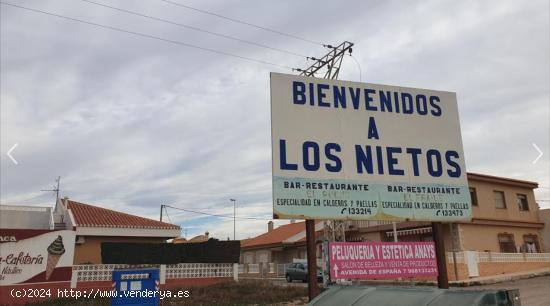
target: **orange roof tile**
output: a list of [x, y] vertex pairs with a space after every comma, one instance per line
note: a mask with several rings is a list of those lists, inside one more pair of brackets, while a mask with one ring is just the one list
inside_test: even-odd
[[76, 226], [93, 227], [104, 227], [127, 228], [160, 229], [181, 229], [178, 225], [171, 224], [137, 216], [116, 211], [91, 205], [68, 200], [68, 207], [71, 211], [76, 222]]
[[[300, 233], [301, 232], [305, 231], [305, 221], [300, 222], [292, 223], [275, 228], [271, 231], [252, 238], [241, 240], [241, 247], [244, 248], [258, 247], [263, 246], [281, 244], [286, 240]], [[303, 239], [300, 239], [301, 242]]]
[[[316, 231], [315, 235], [315, 239], [317, 239], [321, 237], [322, 235], [323, 237], [323, 231], [321, 230], [317, 230], [319, 231]], [[298, 242], [306, 242], [306, 237], [304, 237], [297, 241]]]

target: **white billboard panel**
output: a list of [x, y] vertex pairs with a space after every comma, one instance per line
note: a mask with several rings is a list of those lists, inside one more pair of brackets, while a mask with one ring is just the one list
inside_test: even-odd
[[272, 151], [273, 157], [273, 204], [275, 217], [290, 219], [427, 220], [438, 221], [467, 220], [471, 219], [471, 208], [457, 106], [456, 94], [451, 92], [314, 78], [276, 73], [271, 73]]

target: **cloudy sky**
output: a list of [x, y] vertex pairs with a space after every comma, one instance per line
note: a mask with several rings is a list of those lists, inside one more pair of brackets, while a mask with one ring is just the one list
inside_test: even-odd
[[[308, 1], [171, 1], [210, 11], [303, 38], [297, 39], [237, 23], [159, 0], [128, 1], [116, 0], [92, 0], [99, 3], [199, 28], [278, 49], [274, 50], [197, 31], [78, 0], [1, 0], [25, 7], [267, 62], [272, 65], [190, 48], [183, 45], [111, 30], [1, 4], [1, 198], [1, 204], [22, 205], [54, 205], [54, 196], [40, 189], [51, 189], [57, 176], [61, 176], [61, 195], [79, 201], [158, 219], [160, 205], [165, 204], [216, 214], [233, 215], [230, 198], [236, 199], [238, 217], [267, 218], [271, 216], [271, 172], [269, 71], [292, 73], [287, 67], [306, 67], [309, 63], [300, 55], [321, 56], [327, 51], [315, 42], [337, 44], [345, 40], [355, 43], [353, 54], [358, 64], [350, 57], [345, 58], [339, 79], [453, 91], [457, 92], [466, 160], [468, 171], [535, 181], [542, 185], [535, 193], [541, 206], [550, 207], [549, 138], [550, 62], [549, 1]], [[168, 208], [169, 220], [182, 226], [189, 236], [207, 231], [219, 238], [233, 237], [232, 219], [205, 216]], [[238, 239], [258, 234], [266, 230], [266, 220], [240, 219], [237, 223]], [[16, 143], [13, 153], [19, 164], [12, 163], [5, 153]], [[546, 154], [535, 164], [531, 163], [538, 155], [533, 142]]]

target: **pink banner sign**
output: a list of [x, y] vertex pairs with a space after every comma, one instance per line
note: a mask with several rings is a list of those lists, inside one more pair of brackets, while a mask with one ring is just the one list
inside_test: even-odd
[[435, 247], [434, 242], [329, 242], [329, 257], [330, 273], [331, 279], [362, 279], [412, 277], [423, 276], [438, 276], [436, 260]]

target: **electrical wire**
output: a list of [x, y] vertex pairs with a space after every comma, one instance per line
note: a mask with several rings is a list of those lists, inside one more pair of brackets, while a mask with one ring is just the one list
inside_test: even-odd
[[348, 55], [356, 62], [354, 63], [356, 63], [359, 70], [359, 82], [363, 81], [362, 80], [362, 70], [360, 65], [357, 59], [351, 54]]
[[195, 45], [179, 41], [163, 38], [156, 36], [115, 27], [87, 21], [80, 19], [57, 14], [41, 10], [18, 5], [1, 1], [0, 4], [38, 13], [56, 17], [67, 20], [102, 28], [146, 38], [157, 40], [200, 50], [221, 55], [237, 58], [244, 60], [291, 70], [291, 67], [278, 64], [258, 59], [243, 56], [227, 52]]
[[220, 18], [233, 22], [249, 26], [274, 33], [284, 36], [307, 42], [312, 44], [319, 45], [325, 47], [325, 44], [305, 38], [294, 35], [265, 27], [254, 24], [241, 20], [229, 17], [216, 13], [208, 11], [187, 5], [172, 1], [168, 0], [159, 0], [166, 3], [181, 7]]
[[[230, 215], [215, 214], [207, 213], [199, 211], [188, 209], [176, 207], [168, 205], [163, 206], [166, 207], [164, 208], [169, 207], [173, 209], [189, 212], [199, 214], [210, 216], [233, 219], [234, 217]], [[273, 219], [267, 218], [247, 217], [235, 217], [235, 219], [255, 220], [271, 220]]]
[[171, 224], [173, 224], [173, 223], [168, 213], [168, 211], [166, 207], [164, 207], [164, 210], [168, 219]]
[[294, 52], [282, 49], [242, 39], [236, 37], [215, 32], [207, 30], [197, 27], [180, 23], [165, 19], [128, 10], [89, 0], [80, 0], [82, 1], [91, 4], [130, 14], [150, 19], [185, 28], [193, 30], [228, 39], [255, 46], [264, 48], [283, 53], [303, 58], [308, 56]]

